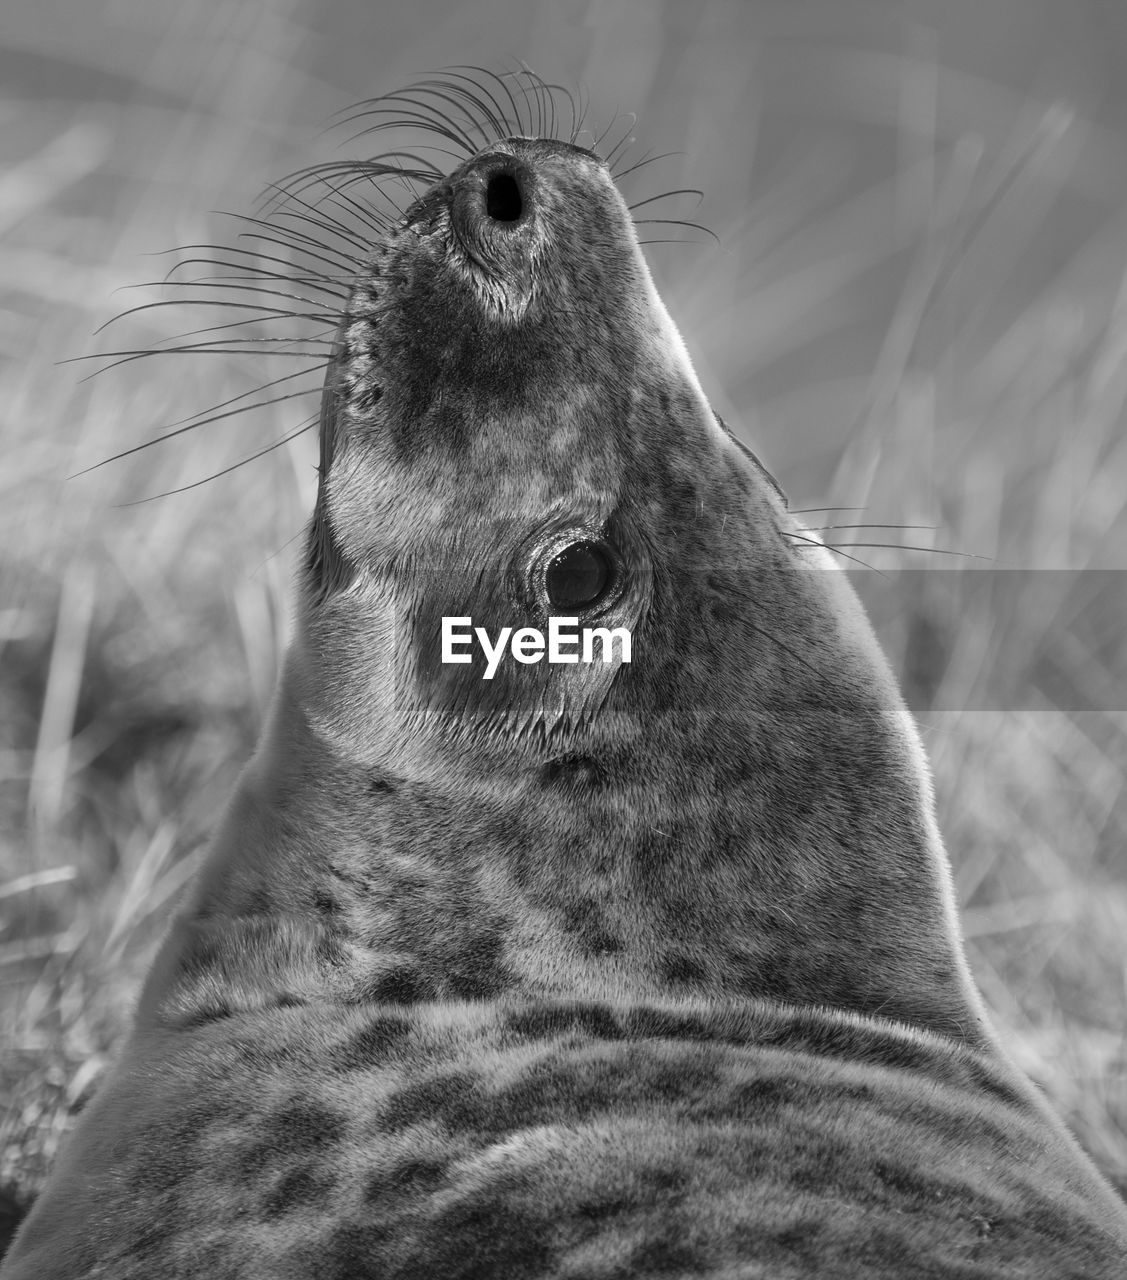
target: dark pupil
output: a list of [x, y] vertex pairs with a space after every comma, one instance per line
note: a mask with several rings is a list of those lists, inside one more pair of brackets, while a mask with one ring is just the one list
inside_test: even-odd
[[601, 597], [611, 578], [610, 565], [604, 552], [594, 544], [583, 542], [570, 545], [550, 562], [546, 576], [547, 593], [553, 606], [563, 609], [591, 605]]

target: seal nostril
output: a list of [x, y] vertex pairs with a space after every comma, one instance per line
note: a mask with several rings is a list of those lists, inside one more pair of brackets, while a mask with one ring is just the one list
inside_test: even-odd
[[523, 203], [519, 185], [512, 175], [504, 172], [495, 174], [489, 179], [486, 189], [486, 211], [488, 216], [495, 221], [505, 223], [513, 223], [521, 218], [523, 211]]

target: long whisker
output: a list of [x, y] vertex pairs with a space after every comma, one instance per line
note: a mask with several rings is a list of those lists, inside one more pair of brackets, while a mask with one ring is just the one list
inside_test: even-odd
[[[922, 552], [937, 555], [941, 555], [993, 562], [995, 557], [931, 547], [908, 544], [857, 542], [847, 544], [851, 547], [879, 549], [890, 549]], [[834, 549], [841, 550], [837, 545], [826, 543]]]
[[213, 414], [163, 434], [104, 459], [69, 476], [68, 479], [74, 479], [149, 448], [192, 431], [200, 427], [244, 413], [256, 408], [263, 408], [307, 395], [308, 390], [271, 398], [227, 412]]
[[846, 511], [850, 512], [866, 510], [866, 507], [847, 507], [835, 506], [833, 507], [820, 507], [793, 509], [791, 514], [806, 514], [824, 512]]
[[670, 219], [652, 219], [635, 219], [635, 226], [654, 224], [679, 226], [700, 231], [712, 238], [718, 246], [721, 243], [719, 237], [710, 229], [701, 224], [686, 220]]
[[780, 530], [785, 536], [796, 539], [801, 542], [813, 547], [822, 548], [835, 552], [843, 558], [850, 560], [864, 568], [878, 574], [883, 577], [888, 575], [883, 573], [874, 566], [854, 556], [850, 555], [839, 547], [789, 530]]
[[633, 211], [644, 206], [673, 196], [685, 194], [698, 196], [698, 202], [703, 199], [703, 191], [691, 188], [683, 188], [666, 191], [628, 205], [629, 210]]
[[878, 529], [918, 530], [937, 530], [942, 526], [934, 525], [913, 525], [877, 523], [859, 523], [855, 524], [837, 524], [809, 527], [820, 532], [836, 530], [865, 529], [869, 528]]
[[648, 154], [631, 166], [622, 170], [610, 170], [616, 182], [620, 182], [622, 179], [648, 165], [670, 157], [685, 154], [678, 151], [673, 151], [664, 153]]
[[631, 131], [635, 128], [637, 121], [636, 113], [627, 113], [614, 119], [604, 133], [598, 138], [595, 150], [601, 150], [603, 142], [618, 119], [629, 119], [630, 122], [622, 138], [608, 151], [604, 158], [607, 165], [613, 172], [615, 163], [620, 151], [632, 141], [630, 137]]
[[215, 472], [197, 481], [157, 494], [115, 505], [120, 509], [137, 506], [192, 490], [232, 472], [272, 452], [297, 438], [317, 425], [318, 417], [312, 417], [299, 428], [268, 446], [251, 454], [230, 466]]
[[[484, 111], [499, 136], [508, 131], [512, 116], [508, 114], [494, 95], [488, 84], [482, 84], [465, 72], [473, 70], [481, 71], [481, 69], [461, 64], [457, 64], [451, 67], [444, 68], [444, 73], [471, 86], [489, 102], [489, 108]], [[515, 106], [509, 94], [510, 111], [515, 113]], [[503, 83], [497, 81], [503, 89]]]
[[[238, 283], [238, 277], [202, 277], [185, 281], [173, 280], [161, 283], [173, 288], [197, 288], [205, 284], [216, 284], [226, 291], [232, 292], [283, 298], [312, 307], [319, 305], [317, 301], [301, 295], [275, 289], [271, 289], [260, 283]], [[186, 305], [179, 299], [164, 300], [166, 305]], [[272, 275], [268, 278], [278, 280], [286, 279]], [[122, 314], [134, 314], [140, 307]], [[339, 293], [334, 293], [329, 296], [340, 298]]]
[[[344, 252], [292, 227], [279, 225], [251, 215], [229, 215], [236, 217], [245, 224], [264, 229], [239, 232], [238, 239], [273, 244], [285, 249], [298, 250], [314, 260], [347, 270], [350, 266], [359, 272], [363, 264], [363, 259]], [[282, 235], [289, 239], [278, 239]], [[274, 234], [266, 235], [267, 230]]]
[[[58, 361], [60, 365], [84, 361], [105, 360], [111, 361], [79, 380], [79, 385], [101, 374], [143, 358], [166, 355], [197, 355], [206, 354], [236, 356], [245, 355], [250, 349], [256, 355], [267, 357], [282, 355], [288, 358], [316, 360], [323, 365], [333, 346], [332, 339], [324, 339], [322, 346], [328, 350], [306, 351], [293, 347], [294, 342], [316, 342], [317, 338], [304, 337], [274, 338], [259, 337], [244, 339], [227, 339], [224, 346], [211, 343], [192, 343], [168, 347], [160, 346], [71, 357]], [[272, 343], [279, 344], [274, 350], [262, 345]], [[294, 377], [309, 372], [303, 368]]]
[[[319, 272], [314, 271], [304, 276], [295, 276], [292, 270], [294, 265], [290, 259], [234, 246], [224, 247], [201, 244], [182, 246], [181, 253], [206, 250], [227, 257], [182, 257], [170, 267], [160, 284], [173, 283], [176, 272], [189, 265], [207, 265], [224, 266], [236, 271], [243, 270], [256, 276], [301, 282], [340, 285], [356, 277], [351, 273], [343, 274]], [[270, 263], [289, 269], [284, 272], [274, 272], [268, 267], [256, 266], [259, 262]]]

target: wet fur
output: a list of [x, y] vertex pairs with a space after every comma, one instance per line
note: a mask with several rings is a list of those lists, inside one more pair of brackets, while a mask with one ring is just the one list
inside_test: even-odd
[[[790, 516], [774, 481], [713, 415], [642, 261], [630, 215], [602, 159], [552, 127], [549, 90], [504, 102], [504, 82], [477, 77], [477, 137], [453, 109], [443, 117], [466, 159], [445, 178], [436, 173], [401, 221], [373, 222], [371, 256], [350, 281], [321, 406], [322, 477], [300, 584], [299, 621], [266, 732], [143, 992], [134, 1031], [2, 1271], [7, 1277], [150, 1276], [1116, 1276], [1127, 1262], [1127, 1211], [996, 1043], [965, 965], [921, 746], [864, 617], [829, 555]], [[634, 631], [632, 664], [501, 666], [496, 679], [437, 660], [440, 617], [470, 614], [478, 626], [545, 625], [542, 567], [554, 550], [580, 539], [603, 539], [619, 556], [621, 582], [587, 620]], [[517, 173], [532, 218], [502, 230], [480, 215], [481, 190], [500, 171]]]

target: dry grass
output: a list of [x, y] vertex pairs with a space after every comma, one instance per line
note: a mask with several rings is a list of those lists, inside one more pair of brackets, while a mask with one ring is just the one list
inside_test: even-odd
[[[654, 24], [655, 5], [589, 5], [587, 27], [553, 28], [548, 4], [509, 6], [513, 49], [548, 76], [588, 84], [603, 121], [617, 107], [637, 109], [654, 150], [683, 149], [661, 165], [658, 183], [709, 192], [701, 212], [723, 244], [653, 248], [655, 272], [719, 408], [774, 464], [796, 504], [862, 508], [825, 521], [935, 527], [838, 535], [859, 542], [908, 542], [975, 554], [981, 562], [866, 547], [854, 553], [886, 568], [929, 568], [864, 585], [926, 735], [974, 969], [1007, 1039], [1108, 1174], [1127, 1189], [1127, 802], [1127, 641], [1118, 581], [1127, 489], [1127, 307], [1118, 216], [1127, 171], [1094, 115], [964, 65], [959, 50], [983, 45], [969, 10], [955, 32], [873, 24], [870, 5], [818, 9], [825, 28], [781, 29], [776, 9], [706, 3], [686, 31]], [[128, 301], [113, 290], [145, 278], [142, 252], [228, 235], [209, 208], [247, 209], [262, 182], [321, 152], [296, 123], [456, 58], [498, 63], [463, 30], [406, 30], [392, 53], [375, 40], [370, 80], [326, 89], [297, 20], [316, 27], [317, 5], [124, 4], [118, 60], [79, 29], [66, 48], [32, 25], [1, 55], [42, 75], [0, 100], [0, 593], [0, 1018], [0, 1181], [23, 1199], [35, 1192], [73, 1108], [94, 1082], [122, 1026], [138, 976], [260, 726], [287, 626], [289, 555], [311, 501], [313, 446], [305, 437], [207, 485], [134, 508], [117, 505], [198, 481], [292, 431], [304, 414], [296, 405], [202, 429], [70, 481], [64, 478], [262, 380], [261, 365], [236, 359], [140, 361], [88, 382], [55, 359], [91, 350], [90, 331]], [[144, 312], [127, 341], [151, 342], [183, 330], [185, 317]], [[345, 69], [354, 39], [343, 26], [323, 59]], [[41, 88], [52, 73], [73, 92]]]

